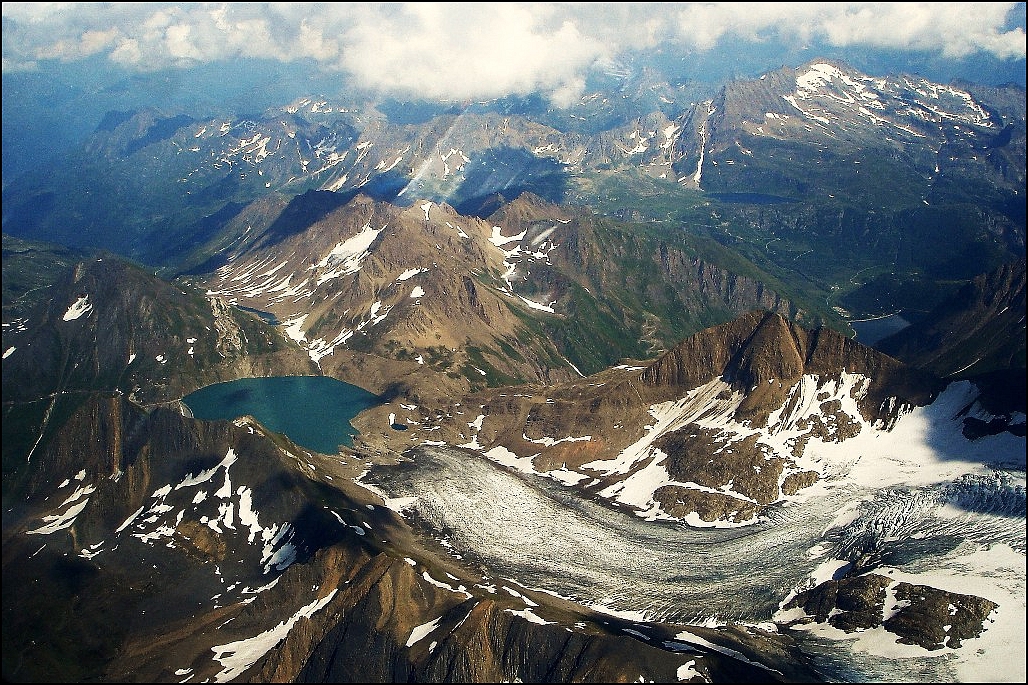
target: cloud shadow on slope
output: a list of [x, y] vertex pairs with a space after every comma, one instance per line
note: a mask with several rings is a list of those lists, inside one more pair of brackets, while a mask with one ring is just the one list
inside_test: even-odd
[[443, 198], [462, 215], [483, 218], [495, 211], [498, 202], [510, 201], [527, 191], [555, 204], [560, 203], [566, 194], [569, 174], [564, 165], [554, 159], [537, 157], [524, 149], [503, 146], [487, 149], [475, 155], [472, 161], [464, 168], [464, 180], [450, 198]]

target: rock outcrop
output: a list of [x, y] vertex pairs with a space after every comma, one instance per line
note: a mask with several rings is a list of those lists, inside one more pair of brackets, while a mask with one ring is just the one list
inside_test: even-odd
[[895, 642], [917, 645], [927, 650], [952, 649], [960, 648], [963, 640], [978, 637], [987, 629], [987, 621], [998, 605], [990, 600], [977, 596], [944, 591], [932, 587], [896, 581], [886, 576], [873, 573], [828, 581], [796, 596], [783, 607], [783, 611], [801, 609], [806, 616], [790, 621], [826, 623], [850, 634], [880, 627], [896, 636]]

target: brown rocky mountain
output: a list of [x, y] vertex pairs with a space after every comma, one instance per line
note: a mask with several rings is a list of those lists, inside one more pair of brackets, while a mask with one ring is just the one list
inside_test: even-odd
[[860, 375], [875, 380], [856, 402], [865, 421], [889, 422], [896, 407], [888, 407], [888, 397], [896, 398], [911, 404], [926, 405], [932, 394], [941, 388], [927, 376], [916, 372], [896, 360], [857, 343], [828, 328], [808, 330], [780, 317], [761, 313], [751, 313], [723, 327], [706, 330], [683, 342], [656, 361], [643, 372], [642, 381], [654, 386], [673, 386], [687, 392], [719, 376], [736, 390], [746, 394], [736, 413], [737, 418], [750, 421], [757, 426], [767, 425], [767, 414], [780, 408], [786, 401], [792, 388], [806, 375], [817, 375], [820, 383], [844, 373]]
[[4, 672], [8, 679], [217, 680], [498, 680], [555, 677], [598, 681], [691, 678], [730, 680], [764, 677], [769, 669], [789, 680], [817, 679], [788, 639], [744, 626], [709, 628], [620, 620], [467, 566], [426, 542], [377, 495], [353, 483], [368, 463], [348, 454], [324, 455], [305, 450], [247, 418], [212, 423], [183, 417], [172, 401], [198, 384], [252, 374], [314, 372], [311, 357], [257, 318], [218, 298], [162, 281], [115, 258], [79, 262], [50, 290], [50, 298], [5, 336], [4, 483]]
[[[644, 517], [682, 519], [702, 525], [718, 522], [738, 523], [755, 520], [763, 509], [818, 481], [818, 467], [804, 455], [809, 443], [841, 443], [861, 433], [888, 430], [900, 414], [931, 402], [943, 386], [932, 378], [825, 327], [808, 331], [772, 312], [752, 312], [692, 336], [646, 365], [624, 364], [586, 378], [554, 386], [531, 385], [482, 391], [450, 404], [390, 404], [367, 411], [355, 421], [367, 448], [393, 453], [425, 440], [469, 448], [520, 471], [553, 477], [586, 495], [622, 505]], [[391, 423], [405, 427], [402, 432], [382, 430]]]
[[[648, 518], [676, 518], [698, 523], [747, 523], [769, 506], [800, 493], [823, 476], [804, 450], [887, 427], [897, 415], [931, 399], [936, 388], [898, 363], [827, 329], [808, 331], [771, 312], [754, 312], [689, 338], [647, 365], [625, 365], [565, 383], [489, 389], [433, 406], [409, 393], [359, 417], [363, 440], [355, 451], [324, 455], [299, 447], [248, 418], [213, 423], [183, 417], [173, 406], [144, 407], [102, 374], [55, 376], [79, 391], [54, 395], [44, 432], [17, 473], [6, 466], [24, 456], [7, 437], [17, 435], [15, 403], [5, 403], [4, 630], [4, 672], [10, 680], [225, 681], [414, 681], [585, 680], [817, 681], [823, 678], [788, 635], [761, 626], [732, 624], [710, 627], [619, 617], [518, 583], [469, 556], [454, 555], [362, 482], [369, 466], [394, 461], [373, 455], [377, 447], [398, 455], [412, 445], [449, 442], [526, 472], [554, 477], [583, 495], [638, 511]], [[61, 324], [120, 321], [126, 312], [146, 311], [152, 327], [147, 344], [171, 341], [202, 320], [214, 349], [228, 327], [205, 318], [212, 301], [152, 280], [144, 271], [107, 260], [80, 264], [55, 294], [37, 331], [62, 330]], [[934, 634], [940, 600], [930, 587], [911, 586], [912, 607], [931, 619], [920, 632], [892, 621], [895, 631], [925, 644]], [[947, 597], [980, 609], [961, 620], [960, 639], [973, 638], [990, 610], [981, 598]], [[238, 322], [251, 346], [274, 331], [228, 306], [220, 314]], [[104, 368], [102, 326], [87, 327], [86, 340], [55, 349], [93, 349], [94, 368]], [[196, 355], [199, 376], [246, 372], [217, 355]], [[137, 297], [109, 299], [103, 285], [111, 277], [137, 284]], [[267, 358], [274, 369], [311, 358], [288, 346]], [[799, 601], [816, 619], [821, 606], [803, 596]]]
[[472, 389], [528, 381], [557, 382], [608, 367], [624, 357], [640, 357], [665, 349], [683, 336], [757, 305], [794, 317], [812, 316], [766, 284], [776, 282], [743, 261], [731, 262], [723, 253], [683, 233], [661, 233], [592, 216], [583, 210], [559, 208], [526, 193], [485, 220], [458, 215], [452, 208], [423, 200], [406, 209], [358, 195], [343, 206], [326, 193], [310, 193], [285, 204], [266, 201], [242, 211], [224, 232], [241, 240], [225, 250], [225, 263], [204, 280], [204, 288], [229, 302], [273, 314], [326, 373], [382, 393], [397, 382], [422, 394], [451, 396]]

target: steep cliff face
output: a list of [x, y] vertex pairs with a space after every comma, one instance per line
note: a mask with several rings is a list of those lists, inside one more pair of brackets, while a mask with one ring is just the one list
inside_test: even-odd
[[923, 405], [942, 387], [930, 377], [908, 368], [898, 361], [853, 341], [830, 329], [807, 330], [775, 314], [751, 312], [728, 324], [703, 331], [668, 352], [643, 372], [642, 379], [647, 384], [679, 386], [687, 392], [719, 376], [746, 396], [739, 408], [737, 416], [751, 420], [756, 425], [765, 425], [768, 414], [783, 405], [790, 390], [805, 375], [816, 375], [822, 384], [830, 379], [838, 379], [841, 373], [855, 374], [875, 380], [857, 403], [866, 421], [890, 421], [889, 412], [896, 407], [886, 407], [887, 397], [904, 397], [907, 404]]

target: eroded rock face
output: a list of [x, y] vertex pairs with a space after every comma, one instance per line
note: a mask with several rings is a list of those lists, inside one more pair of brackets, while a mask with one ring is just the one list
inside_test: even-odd
[[[327, 373], [378, 392], [401, 379], [412, 393], [431, 396], [433, 386], [442, 386], [442, 395], [526, 382], [558, 383], [607, 368], [624, 357], [652, 356], [666, 349], [718, 311], [719, 319], [759, 307], [796, 317], [802, 310], [758, 281], [699, 258], [684, 235], [649, 236], [585, 210], [558, 207], [526, 192], [485, 219], [460, 213], [445, 203], [421, 201], [406, 209], [358, 195], [345, 204], [331, 204], [316, 192], [297, 197], [275, 212], [245, 209], [247, 237], [205, 281], [210, 291], [234, 303], [273, 313]], [[359, 353], [391, 377], [362, 376], [350, 365], [351, 353]], [[274, 228], [292, 216], [288, 233]]]
[[801, 607], [817, 622], [829, 624], [848, 632], [876, 627], [882, 623], [887, 588], [893, 583], [890, 578], [874, 574], [865, 576], [829, 581], [797, 596], [785, 608]]
[[654, 498], [670, 516], [685, 518], [694, 513], [706, 522], [723, 521], [734, 523], [741, 523], [753, 520], [759, 510], [758, 504], [726, 494], [701, 491], [681, 486], [667, 485], [654, 490]]
[[655, 446], [668, 455], [667, 470], [672, 477], [680, 481], [690, 481], [716, 490], [731, 484], [734, 491], [763, 506], [780, 499], [778, 481], [788, 460], [775, 454], [771, 448], [757, 442], [757, 434], [731, 442], [719, 431], [692, 425], [664, 435], [654, 442]]
[[987, 627], [988, 616], [999, 606], [990, 600], [972, 595], [952, 593], [925, 586], [901, 583], [894, 589], [897, 602], [909, 602], [910, 606], [884, 622], [886, 629], [901, 636], [900, 642], [919, 645], [925, 649], [934, 650], [944, 647], [957, 648], [962, 647], [962, 641], [980, 636]]
[[793, 495], [803, 488], [809, 487], [815, 483], [820, 479], [820, 474], [815, 471], [803, 471], [790, 474], [783, 480], [781, 488], [783, 494], [788, 495]]
[[782, 608], [786, 610], [800, 608], [807, 616], [799, 620], [827, 623], [846, 632], [852, 632], [880, 627], [897, 636], [897, 642], [919, 646], [927, 650], [959, 649], [965, 640], [978, 637], [986, 630], [990, 615], [999, 605], [982, 597], [945, 591], [932, 587], [895, 581], [885, 576], [873, 573], [868, 575], [831, 580], [799, 594]]

